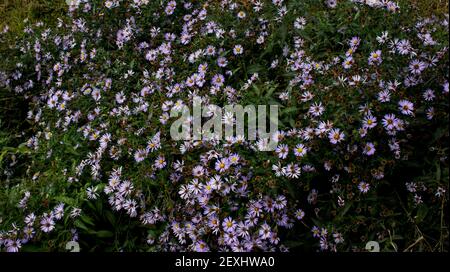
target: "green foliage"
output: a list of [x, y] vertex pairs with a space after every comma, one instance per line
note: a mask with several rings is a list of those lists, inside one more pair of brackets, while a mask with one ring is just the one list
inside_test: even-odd
[[[326, 108], [323, 118], [346, 132], [349, 146], [332, 146], [325, 137], [309, 142], [310, 153], [298, 159], [291, 152], [287, 160], [320, 167], [320, 171], [303, 173], [296, 181], [272, 175], [271, 167], [281, 161], [275, 154], [241, 148], [226, 150], [238, 152], [246, 161], [241, 174], [250, 176], [248, 200], [263, 196], [286, 195], [293, 207], [304, 207], [307, 216], [291, 229], [279, 233], [283, 243], [293, 251], [310, 251], [318, 247], [318, 240], [310, 236], [313, 225], [343, 234], [346, 240], [336, 248], [341, 251], [363, 251], [367, 241], [379, 241], [382, 251], [448, 251], [448, 182], [449, 176], [448, 153], [448, 96], [441, 94], [443, 79], [448, 80], [448, 49], [444, 58], [431, 72], [424, 72], [424, 81], [418, 87], [400, 88], [392, 95], [398, 100], [405, 97], [415, 102], [415, 118], [408, 117], [408, 131], [402, 134], [402, 157], [394, 159], [388, 147], [388, 138], [381, 126], [364, 139], [360, 139], [359, 123], [363, 116], [359, 107], [370, 101], [368, 106], [380, 114], [378, 123], [384, 114], [397, 111], [397, 104], [382, 104], [373, 99], [379, 91], [377, 83], [403, 73], [411, 59], [383, 52], [383, 65], [379, 67], [367, 66], [367, 56], [382, 46], [375, 39], [385, 30], [392, 37], [415, 40], [413, 47], [434, 54], [448, 46], [448, 28], [440, 26], [433, 30], [433, 37], [440, 44], [430, 49], [417, 42], [415, 23], [425, 17], [447, 18], [448, 1], [400, 1], [401, 13], [389, 14], [384, 10], [365, 7], [356, 8], [354, 3], [343, 1], [334, 9], [327, 9], [324, 3], [315, 0], [287, 1], [288, 14], [279, 23], [275, 23], [277, 8], [268, 1], [261, 17], [269, 21], [269, 34], [264, 45], [247, 44], [246, 31], [259, 23], [249, 7], [246, 20], [237, 19], [233, 12], [223, 12], [218, 4], [210, 3], [208, 19], [219, 22], [224, 29], [236, 28], [237, 40], [205, 36], [178, 50], [174, 58], [178, 79], [185, 80], [196, 67], [184, 59], [191, 53], [214, 42], [227, 49], [219, 54], [229, 57], [231, 74], [228, 79], [236, 89], [242, 88], [257, 73], [259, 78], [238, 96], [241, 105], [279, 105], [280, 130], [301, 129], [318, 123], [307, 116], [311, 104], [301, 102], [303, 89], [291, 84], [297, 73], [286, 68], [268, 69], [274, 60], [285, 61], [288, 56], [283, 51], [286, 46], [294, 44], [295, 36], [301, 36], [305, 45], [301, 50], [315, 59], [313, 93]], [[65, 216], [52, 233], [37, 232], [32, 242], [21, 247], [22, 251], [61, 251], [76, 233], [82, 249], [94, 251], [156, 251], [162, 248], [147, 241], [160, 236], [168, 227], [168, 222], [142, 225], [138, 218], [130, 218], [125, 212], [112, 210], [106, 196], [88, 200], [85, 193], [92, 188], [102, 195], [113, 170], [120, 164], [142, 197], [140, 201], [177, 219], [184, 218], [179, 198], [179, 185], [170, 181], [172, 172], [168, 169], [153, 173], [151, 162], [157, 160], [157, 154], [150, 154], [148, 160], [137, 165], [133, 160], [133, 151], [144, 146], [152, 135], [158, 131], [168, 135], [168, 126], [160, 125], [161, 104], [167, 100], [163, 92], [157, 91], [148, 101], [148, 111], [132, 116], [113, 118], [109, 111], [114, 107], [115, 93], [122, 91], [129, 94], [142, 89], [145, 84], [140, 75], [123, 78], [127, 71], [156, 70], [133, 45], [125, 44], [123, 50], [117, 50], [116, 33], [124, 24], [124, 18], [128, 18], [129, 6], [108, 10], [99, 1], [93, 1], [92, 13], [79, 14], [92, 28], [107, 34], [98, 40], [93, 32], [72, 34], [78, 45], [71, 51], [72, 57], [81, 55], [79, 44], [89, 38], [89, 47], [97, 49], [95, 60], [87, 65], [74, 61], [70, 75], [64, 75], [63, 90], [80, 90], [88, 82], [101, 88], [105, 78], [113, 78], [114, 88], [104, 93], [102, 103], [93, 103], [91, 97], [81, 96], [67, 104], [71, 110], [79, 110], [86, 114], [98, 107], [100, 114], [90, 122], [84, 116], [81, 122], [94, 128], [107, 127], [116, 139], [126, 139], [123, 149], [124, 156], [116, 160], [108, 159], [102, 162], [102, 178], [94, 179], [88, 169], [73, 180], [82, 161], [96, 150], [96, 141], [87, 140], [76, 125], [64, 129], [55, 125], [63, 115], [42, 105], [46, 103], [47, 85], [37, 85], [24, 95], [19, 95], [10, 87], [0, 86], [0, 230], [9, 230], [13, 224], [23, 224], [23, 217], [32, 211], [38, 215], [49, 212], [56, 205], [63, 203]], [[70, 26], [72, 18], [66, 14], [67, 4], [63, 1], [16, 1], [0, 3], [0, 31], [7, 24], [11, 30], [0, 37], [1, 71], [15, 72], [20, 62], [24, 82], [35, 77], [34, 54], [19, 51], [20, 46], [31, 46], [48, 26], [58, 35], [63, 35], [71, 27], [54, 28], [59, 17]], [[152, 1], [138, 13], [136, 24], [142, 27], [134, 36], [135, 41], [147, 41], [154, 47], [165, 40], [149, 38], [149, 26], [158, 26], [166, 32], [178, 33], [184, 22], [152, 15], [160, 6], [159, 1]], [[172, 163], [183, 157], [188, 173], [200, 161], [201, 154], [216, 147], [207, 144], [190, 153], [183, 154], [175, 143], [164, 142], [160, 152]], [[328, 70], [321, 66], [346, 53], [349, 39], [355, 36], [361, 37], [361, 44], [354, 54], [355, 65], [347, 71], [339, 64]], [[237, 200], [217, 197], [223, 217], [233, 215], [244, 218], [247, 204], [230, 207]], [[427, 106], [422, 97], [424, 88], [436, 90], [440, 97], [434, 105], [437, 115], [432, 121], [426, 119]], [[353, 86], [339, 82], [339, 76], [352, 76], [359, 73], [371, 75], [378, 80], [363, 86]], [[350, 145], [360, 146], [366, 141], [372, 141], [377, 147], [377, 156], [369, 158], [348, 150]], [[53, 43], [42, 45], [53, 59], [45, 64], [50, 71], [56, 60], [61, 60], [63, 55]], [[405, 189], [405, 183], [413, 181], [425, 187], [422, 202], [418, 202], [413, 194]], [[323, 171], [323, 162], [330, 162], [339, 174], [339, 184], [330, 183], [335, 173]], [[232, 48], [237, 42], [245, 45], [244, 55], [240, 58], [232, 55]], [[366, 195], [357, 190], [360, 181], [373, 181], [371, 189]], [[221, 106], [228, 101], [225, 93], [209, 97], [212, 102]], [[37, 27], [33, 35], [25, 35], [23, 29], [43, 20], [45, 27]], [[37, 109], [43, 109], [41, 122], [34, 122], [26, 116]], [[294, 28], [294, 20], [303, 15], [308, 23], [303, 30]], [[32, 195], [25, 209], [16, 207], [27, 191]], [[307, 199], [315, 188], [321, 193], [311, 204]], [[30, 147], [29, 141], [35, 136], [40, 139], [39, 148]], [[288, 138], [285, 143], [293, 148], [298, 142], [298, 138]], [[439, 187], [447, 189], [441, 198], [435, 195]], [[74, 208], [81, 210], [80, 216], [70, 216]], [[280, 99], [282, 92], [290, 96], [286, 102]], [[347, 201], [341, 207], [338, 203], [341, 197]], [[384, 175], [379, 179], [373, 178], [378, 172]], [[208, 59], [210, 68], [216, 64]]]

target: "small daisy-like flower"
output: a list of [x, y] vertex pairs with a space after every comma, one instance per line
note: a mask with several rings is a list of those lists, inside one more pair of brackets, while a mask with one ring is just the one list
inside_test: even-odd
[[219, 74], [216, 75], [212, 78], [211, 83], [214, 86], [219, 87], [223, 86], [225, 79], [223, 75]]
[[336, 244], [343, 243], [344, 241], [343, 237], [340, 233], [336, 232], [334, 233], [333, 234], [334, 240]]
[[334, 8], [337, 6], [337, 0], [327, 0], [326, 3], [328, 7], [333, 9]]
[[60, 71], [62, 68], [61, 62], [60, 64], [59, 62], [57, 63], [53, 66], [53, 70], [56, 72]]
[[278, 145], [278, 146], [275, 151], [278, 155], [279, 158], [281, 159], [285, 159], [287, 157], [289, 150], [288, 146], [285, 144], [282, 144]]
[[8, 252], [18, 252], [22, 245], [20, 240], [12, 239], [7, 239], [5, 243], [7, 253]]
[[57, 220], [61, 219], [64, 215], [64, 203], [59, 203], [61, 204], [58, 204], [55, 208], [53, 212], [54, 216]]
[[155, 161], [155, 166], [157, 169], [161, 169], [165, 167], [166, 165], [167, 164], [165, 159], [164, 156], [158, 156], [158, 157]]
[[449, 82], [447, 81], [442, 85], [443, 89], [442, 92], [445, 93], [447, 93], [448, 95], [449, 91]]
[[235, 45], [233, 49], [234, 56], [235, 55], [239, 55], [243, 54], [243, 50], [244, 50], [242, 46], [238, 44], [239, 45]]
[[399, 110], [400, 110], [402, 114], [408, 115], [412, 115], [413, 113], [414, 107], [413, 103], [407, 100], [402, 100], [398, 102], [399, 106]]
[[176, 1], [169, 1], [165, 9], [165, 13], [168, 15], [169, 15], [173, 14], [176, 8]]
[[134, 158], [136, 162], [141, 162], [146, 158], [147, 154], [147, 150], [143, 149], [140, 149], [136, 151], [134, 155]]
[[211, 227], [213, 234], [217, 234], [220, 230], [220, 223], [218, 218], [217, 217], [213, 215], [214, 216], [210, 216], [207, 224], [210, 229]]
[[328, 137], [330, 141], [332, 144], [336, 144], [342, 141], [345, 137], [344, 133], [341, 132], [340, 129], [336, 128], [337, 129], [333, 129], [328, 133]]
[[388, 102], [390, 101], [390, 97], [391, 95], [389, 91], [388, 90], [384, 90], [378, 93], [378, 100], [381, 102], [386, 103], [384, 102]]
[[377, 118], [371, 115], [366, 115], [364, 118], [363, 123], [363, 127], [367, 129], [369, 129], [375, 127], [377, 124]]
[[431, 107], [426, 110], [426, 115], [428, 120], [432, 120], [435, 115], [435, 112], [434, 107]]
[[240, 160], [240, 156], [236, 153], [232, 154], [229, 158], [229, 160], [230, 164], [234, 165], [238, 164]]
[[226, 67], [228, 63], [228, 62], [225, 57], [219, 57], [217, 60], [217, 65], [220, 67]]
[[225, 232], [234, 232], [236, 228], [236, 222], [230, 217], [226, 217], [228, 218], [225, 218], [222, 224], [222, 226]]
[[374, 144], [369, 142], [368, 144], [367, 142], [364, 148], [363, 153], [364, 154], [368, 156], [370, 156], [374, 154], [376, 150], [374, 146]]
[[33, 225], [36, 219], [36, 215], [35, 217], [34, 213], [30, 213], [32, 214], [27, 215], [24, 220], [24, 221], [26, 225], [31, 226]]
[[127, 196], [131, 194], [134, 188], [133, 184], [130, 181], [126, 180], [127, 181], [123, 181], [119, 187], [118, 192], [119, 190], [120, 195], [125, 196]]
[[243, 11], [239, 11], [237, 15], [238, 18], [241, 19], [245, 18], [246, 17], [246, 13]]
[[217, 161], [216, 160], [215, 167], [216, 171], [223, 172], [227, 170], [230, 166], [230, 163], [228, 159], [227, 158], [223, 158]]
[[269, 238], [271, 234], [271, 230], [270, 226], [266, 223], [264, 223], [259, 230], [259, 236], [261, 239], [265, 239]]
[[320, 101], [317, 105], [317, 102], [310, 106], [308, 113], [316, 117], [321, 116], [325, 110], [325, 109]]
[[95, 187], [91, 186], [86, 189], [86, 193], [89, 200], [90, 199], [94, 200], [98, 198], [97, 187]]
[[305, 213], [302, 209], [298, 209], [294, 214], [294, 215], [298, 220], [302, 220], [304, 218], [305, 214]]
[[114, 2], [109, 0], [108, 0], [106, 1], [105, 2], [105, 7], [109, 9], [112, 9], [110, 8], [114, 7]]
[[234, 116], [233, 112], [227, 112], [223, 115], [222, 122], [226, 125], [233, 125], [235, 122]]
[[416, 194], [414, 196], [414, 200], [417, 205], [423, 203], [422, 197], [420, 195]]
[[342, 64], [344, 68], [344, 69], [348, 69], [351, 68], [354, 62], [354, 60], [352, 56], [348, 56], [344, 61]]
[[194, 250], [197, 252], [207, 252], [209, 251], [209, 247], [208, 246], [205, 242], [200, 240], [195, 243]]
[[204, 168], [200, 165], [199, 165], [195, 167], [194, 167], [192, 171], [193, 176], [198, 177], [199, 177], [203, 176], [205, 172]]
[[294, 148], [294, 152], [295, 156], [300, 157], [301, 157], [305, 156], [308, 150], [307, 147], [306, 148], [303, 144], [299, 144]]
[[445, 189], [439, 186], [436, 191], [435, 196], [440, 197], [444, 195], [446, 191]]
[[427, 101], [433, 101], [435, 98], [436, 97], [434, 91], [430, 89], [426, 89], [428, 90], [425, 90], [423, 94], [423, 98]]
[[74, 208], [76, 207], [72, 208], [70, 215], [71, 218], [75, 218], [79, 216], [80, 215], [82, 210], [78, 208]]
[[303, 29], [305, 27], [306, 23], [306, 19], [304, 17], [300, 17], [296, 19], [294, 23], [294, 27], [297, 29]]
[[199, 65], [198, 69], [198, 73], [203, 74], [205, 74], [207, 72], [208, 68], [208, 64], [207, 63], [203, 63]]
[[381, 64], [382, 60], [381, 55], [381, 50], [376, 50], [378, 51], [371, 52], [370, 55], [368, 62], [369, 65], [377, 65]]
[[54, 96], [51, 96], [47, 103], [47, 104], [49, 108], [53, 108], [57, 105], [58, 101], [58, 97], [56, 95], [52, 95]]
[[215, 55], [216, 51], [215, 47], [211, 45], [210, 45], [206, 48], [205, 53], [207, 56], [211, 56]]
[[396, 48], [398, 52], [402, 55], [406, 55], [409, 54], [412, 49], [412, 48], [409, 41], [407, 40], [400, 40], [402, 41], [398, 42]]
[[376, 40], [381, 44], [387, 43], [386, 42], [388, 39], [388, 31], [383, 31], [381, 35], [376, 37]]
[[358, 184], [358, 189], [361, 191], [359, 192], [366, 193], [370, 190], [370, 185], [367, 183], [363, 181]]
[[123, 207], [127, 212], [130, 216], [131, 217], [136, 217], [137, 215], [137, 204], [135, 200], [132, 200], [128, 199], [128, 201], [127, 199], [123, 205]]
[[278, 164], [276, 164], [272, 165], [272, 170], [275, 172], [275, 176], [279, 177], [284, 175], [285, 173], [285, 172], [283, 168], [279, 162]]
[[120, 92], [115, 95], [116, 102], [119, 104], [122, 104], [126, 99], [125, 95], [124, 95], [123, 91]]
[[92, 92], [91, 95], [95, 101], [99, 101], [101, 98], [101, 94], [99, 89], [95, 88]]
[[395, 116], [394, 114], [386, 114], [383, 119], [382, 121], [383, 125], [387, 130], [391, 130], [395, 128], [398, 124], [398, 120]]
[[45, 214], [44, 215], [40, 222], [41, 227], [40, 227], [42, 231], [47, 233], [52, 231], [55, 228], [55, 224], [52, 218], [49, 216]]
[[412, 60], [409, 65], [409, 71], [413, 74], [417, 75], [421, 74], [423, 70], [427, 67], [426, 63], [422, 61], [415, 59], [417, 60]]
[[313, 237], [317, 238], [320, 237], [320, 230], [317, 226], [313, 226], [312, 230], [311, 231], [313, 235]]
[[287, 204], [287, 201], [285, 196], [281, 195], [280, 195], [275, 199], [274, 206], [276, 209], [281, 210], [285, 208]]
[[349, 46], [353, 48], [355, 48], [359, 46], [361, 39], [358, 37], [353, 37], [349, 42]]

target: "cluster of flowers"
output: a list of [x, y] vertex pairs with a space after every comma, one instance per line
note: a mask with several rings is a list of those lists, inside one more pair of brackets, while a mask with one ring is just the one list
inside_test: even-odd
[[[18, 206], [28, 213], [27, 201], [32, 197], [49, 199], [56, 206], [51, 212], [40, 209], [25, 215], [24, 220], [0, 234], [0, 244], [8, 251], [17, 251], [34, 237], [37, 231], [45, 233], [55, 231], [57, 224], [65, 215], [75, 221], [83, 212], [81, 203], [105, 198], [114, 212], [123, 213], [154, 231], [145, 237], [145, 243], [154, 249], [165, 251], [287, 251], [280, 234], [301, 225], [318, 240], [320, 249], [336, 251], [344, 242], [344, 234], [334, 227], [310, 225], [308, 219], [318, 215], [320, 209], [316, 208], [319, 191], [309, 184], [309, 179], [324, 172], [331, 177], [332, 197], [341, 208], [356, 195], [367, 195], [385, 175], [386, 162], [375, 157], [380, 152], [391, 160], [406, 159], [402, 152], [402, 143], [407, 142], [408, 125], [420, 117], [431, 122], [448, 101], [449, 82], [446, 76], [435, 79], [434, 88], [426, 86], [418, 96], [416, 90], [427, 83], [424, 79], [448, 57], [448, 48], [432, 36], [437, 27], [448, 27], [448, 19], [422, 19], [402, 38], [384, 31], [373, 41], [367, 41], [362, 35], [349, 38], [347, 51], [323, 61], [308, 51], [308, 43], [302, 35], [309, 24], [308, 17], [282, 0], [264, 1], [223, 1], [71, 0], [67, 20], [58, 20], [56, 28], [47, 28], [41, 23], [25, 28], [25, 38], [15, 46], [23, 55], [11, 69], [0, 72], [1, 85], [32, 101], [28, 117], [36, 133], [27, 140], [26, 145], [36, 157], [26, 173], [41, 187], [54, 186], [44, 172], [53, 171], [66, 188], [59, 193], [77, 201], [67, 203], [37, 192], [26, 191]], [[190, 104], [199, 97], [205, 105], [243, 103], [253, 89], [284, 80], [285, 86], [276, 89], [272, 97], [286, 108], [296, 106], [295, 126], [282, 128], [271, 136], [279, 142], [275, 152], [261, 152], [261, 142], [253, 143], [238, 135], [224, 139], [172, 141], [168, 130], [172, 121], [169, 112]], [[387, 12], [386, 16], [393, 16], [401, 11], [394, 1], [368, 1], [344, 1], [366, 12]], [[244, 71], [260, 55], [266, 55], [269, 73]], [[288, 24], [289, 33], [281, 45], [277, 45], [277, 28]], [[309, 191], [305, 200], [296, 198], [298, 192], [290, 193], [288, 188], [294, 187], [297, 192], [305, 184]], [[420, 185], [407, 182], [407, 191], [416, 193], [416, 202], [420, 203]], [[385, 63], [396, 66], [397, 74], [385, 74]], [[445, 197], [446, 187], [434, 187], [436, 197]], [[336, 113], [337, 103], [342, 103], [348, 112]], [[330, 10], [341, 4], [336, 1], [325, 1]], [[234, 117], [225, 115], [225, 123], [235, 123]], [[368, 53], [360, 48], [369, 43], [372, 47]], [[356, 182], [348, 184], [342, 181], [356, 177]], [[72, 239], [78, 239], [78, 231], [72, 230]], [[55, 161], [51, 170], [45, 161]]]

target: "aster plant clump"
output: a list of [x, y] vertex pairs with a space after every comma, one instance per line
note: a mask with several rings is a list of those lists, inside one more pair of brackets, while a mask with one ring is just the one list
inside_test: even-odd
[[[347, 0], [338, 1], [242, 0], [203, 1], [95, 0], [70, 0], [65, 15], [52, 23], [30, 22], [19, 35], [4, 28], [0, 35], [0, 91], [2, 139], [0, 148], [0, 251], [64, 251], [67, 241], [78, 241], [82, 250], [115, 251], [364, 251], [367, 241], [377, 241], [383, 251], [448, 251], [448, 139], [449, 107], [448, 14], [437, 14], [425, 18], [417, 15], [410, 2]], [[279, 105], [279, 130], [271, 136], [279, 142], [273, 152], [264, 150], [264, 141], [250, 141], [242, 134], [225, 138], [174, 140], [169, 129], [175, 120], [169, 112], [192, 104], [194, 99], [200, 99], [203, 105]], [[223, 122], [234, 124], [234, 116], [224, 115]]]

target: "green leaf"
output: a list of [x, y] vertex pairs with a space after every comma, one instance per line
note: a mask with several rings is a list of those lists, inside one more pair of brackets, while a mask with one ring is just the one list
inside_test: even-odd
[[283, 110], [283, 114], [295, 113], [297, 111], [297, 107], [288, 107]]
[[339, 217], [342, 217], [348, 212], [352, 205], [352, 202], [348, 202], [350, 203], [347, 203], [342, 211], [340, 212]]
[[106, 238], [115, 236], [114, 235], [114, 233], [110, 231], [105, 230], [102, 230], [98, 231], [94, 234], [97, 234], [95, 235], [101, 238]]
[[82, 215], [81, 217], [80, 215], [80, 219], [85, 223], [89, 225], [95, 226], [95, 224], [92, 218], [86, 215]]
[[64, 196], [56, 196], [55, 199], [56, 201], [61, 202], [62, 202], [71, 206], [76, 206], [76, 201], [74, 199]]
[[74, 223], [74, 225], [78, 228], [82, 229], [86, 231], [90, 231], [89, 230], [84, 223], [80, 220], [76, 220]]
[[262, 65], [258, 64], [252, 64], [254, 65], [250, 65], [247, 70], [247, 74], [252, 74], [260, 72], [265, 69], [264, 68]]
[[112, 226], [115, 226], [116, 222], [116, 221], [115, 217], [113, 213], [109, 211], [106, 211], [105, 216], [106, 218]]
[[441, 179], [441, 170], [440, 163], [438, 162], [436, 162], [436, 180], [438, 183]]
[[416, 219], [416, 223], [418, 223], [422, 222], [425, 218], [427, 214], [429, 209], [428, 208], [426, 205], [421, 205], [418, 209], [417, 214], [415, 218]]

